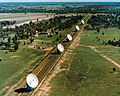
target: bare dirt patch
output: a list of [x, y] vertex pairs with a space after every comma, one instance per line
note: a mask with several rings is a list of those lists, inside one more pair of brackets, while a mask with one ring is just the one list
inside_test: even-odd
[[8, 86], [7, 86], [3, 88], [0, 92], [1, 93], [8, 89], [10, 87]]
[[15, 58], [19, 56], [13, 55], [15, 56], [11, 56], [10, 58]]
[[19, 85], [17, 84], [20, 84], [23, 80], [25, 78], [22, 78], [19, 82], [15, 84], [11, 87], [10, 88], [4, 96], [9, 96], [9, 94], [10, 94], [12, 90], [15, 90], [13, 89]]
[[37, 45], [31, 45], [27, 47], [30, 48], [37, 50], [45, 51], [49, 51], [53, 49], [55, 47], [51, 46], [42, 46], [38, 47], [41, 49], [37, 49], [39, 48], [35, 46]]

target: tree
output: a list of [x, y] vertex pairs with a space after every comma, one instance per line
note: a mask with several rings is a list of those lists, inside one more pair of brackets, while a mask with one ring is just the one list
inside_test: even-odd
[[15, 44], [14, 47], [15, 52], [18, 48], [18, 44]]
[[62, 33], [60, 33], [60, 39], [62, 37]]
[[8, 37], [8, 43], [10, 43], [11, 39], [11, 37]]
[[100, 28], [97, 27], [97, 33], [101, 32], [100, 31]]

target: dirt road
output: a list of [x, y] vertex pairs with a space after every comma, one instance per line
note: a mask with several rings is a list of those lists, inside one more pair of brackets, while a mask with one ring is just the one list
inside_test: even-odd
[[[120, 68], [120, 64], [119, 64], [105, 55], [100, 53], [99, 55], [101, 56], [112, 63], [113, 64], [119, 68]], [[85, 47], [89, 47], [90, 48], [96, 52], [98, 52], [99, 54], [99, 52], [96, 48], [95, 46], [91, 46], [79, 45]]]

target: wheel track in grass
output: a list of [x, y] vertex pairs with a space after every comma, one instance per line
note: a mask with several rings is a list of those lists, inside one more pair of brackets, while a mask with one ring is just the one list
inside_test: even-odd
[[[120, 68], [120, 64], [119, 64], [105, 55], [100, 53], [99, 55], [101, 56], [113, 64], [119, 68]], [[101, 51], [97, 50], [95, 46], [88, 46], [79, 44], [81, 45], [78, 46], [88, 47], [92, 49], [94, 51], [98, 53]]]

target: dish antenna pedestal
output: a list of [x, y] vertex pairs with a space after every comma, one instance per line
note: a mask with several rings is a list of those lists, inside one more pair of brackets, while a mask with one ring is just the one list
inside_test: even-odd
[[33, 88], [31, 88], [27, 83], [27, 86], [26, 91], [31, 91], [35, 89]]

